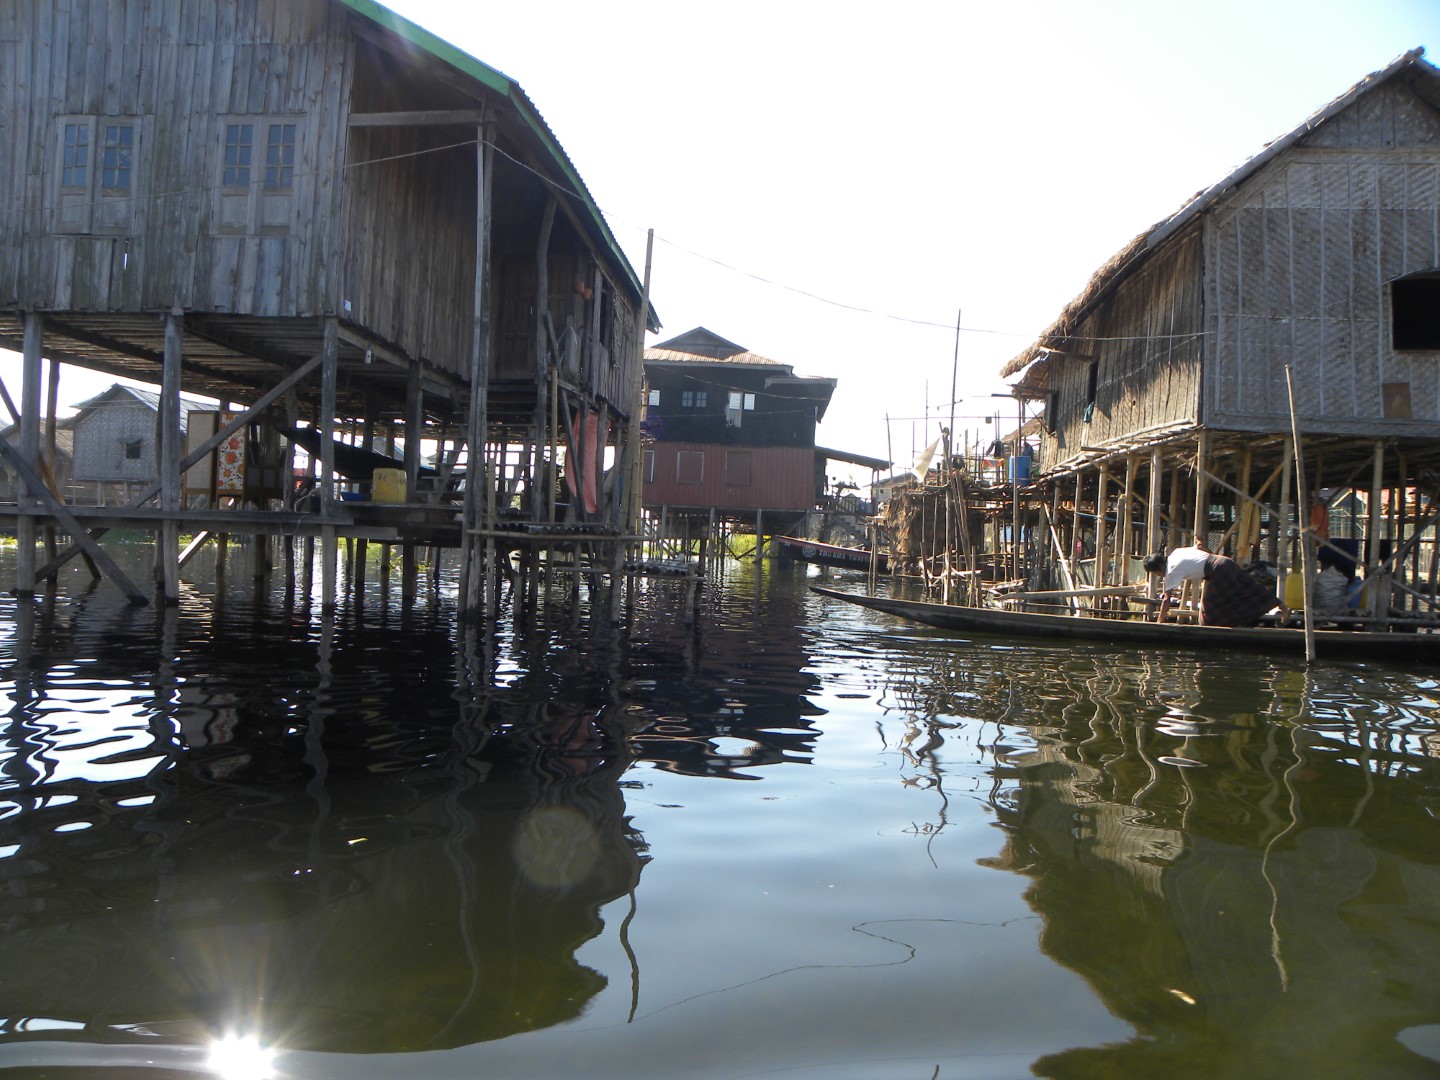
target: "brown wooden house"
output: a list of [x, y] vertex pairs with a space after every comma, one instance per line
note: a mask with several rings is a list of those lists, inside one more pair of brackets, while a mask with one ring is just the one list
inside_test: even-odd
[[[323, 448], [338, 424], [364, 430], [366, 443], [400, 447], [413, 493], [423, 442], [439, 443], [475, 477], [483, 457], [487, 481], [468, 484], [467, 531], [498, 504], [547, 522], [556, 511], [535, 480], [568, 455], [570, 470], [599, 469], [601, 455], [563, 452], [582, 418], [612, 443], [623, 438], [640, 377], [642, 287], [571, 161], [531, 101], [511, 79], [370, 0], [11, 0], [0, 7], [0, 344], [26, 354], [21, 454], [36, 459], [40, 357], [158, 384], [169, 438], [161, 453], [161, 509], [178, 509], [182, 456], [176, 405], [181, 389], [259, 411], [275, 402], [288, 421], [319, 429]], [[322, 450], [317, 528], [349, 528], [351, 512], [331, 496], [332, 456]], [[609, 489], [589, 519], [618, 525], [619, 507]]]
[[[1368, 572], [1397, 575], [1391, 609], [1434, 611], [1432, 497], [1440, 464], [1440, 73], [1416, 50], [1366, 78], [1135, 240], [1105, 265], [1035, 343], [1003, 367], [1018, 395], [1043, 411], [1046, 434], [1038, 450], [1039, 496], [1055, 528], [1033, 554], [1042, 564], [1097, 583], [1137, 579], [1136, 555], [1197, 539], [1244, 559], [1258, 557], [1299, 570], [1298, 522], [1311, 523], [1316, 544], [1329, 541], [1328, 508], [1339, 492], [1355, 491], [1365, 509], [1347, 539]], [[1098, 558], [1091, 567], [1070, 566], [1077, 552]]]
[[825, 453], [816, 453], [815, 428], [827, 409], [836, 384], [834, 379], [796, 376], [792, 367], [749, 351], [701, 327], [645, 350], [647, 397], [644, 422], [643, 505], [654, 514], [689, 514], [750, 523], [758, 520], [760, 532], [787, 531], [816, 506], [825, 488]]

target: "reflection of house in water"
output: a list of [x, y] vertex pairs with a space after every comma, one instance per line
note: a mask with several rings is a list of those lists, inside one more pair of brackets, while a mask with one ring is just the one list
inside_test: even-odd
[[[1222, 722], [1204, 717], [1198, 707], [1159, 718], [1079, 723], [1000, 763], [1016, 785], [994, 803], [1009, 837], [1004, 852], [989, 864], [1031, 877], [1028, 900], [1045, 921], [1041, 945], [1051, 957], [1085, 977], [1113, 1012], [1136, 1027], [1138, 1036], [1125, 1044], [1074, 1049], [1043, 1058], [1032, 1067], [1038, 1075], [1057, 1077], [1143, 1076], [1210, 1077], [1264, 1075], [1256, 1057], [1285, 1065], [1273, 1075], [1334, 1076], [1337, 1061], [1368, 1076], [1433, 1077], [1437, 1066], [1401, 1045], [1399, 1034], [1440, 1017], [1440, 920], [1440, 825], [1423, 804], [1440, 770], [1419, 739], [1382, 738], [1363, 730], [1278, 723], [1237, 714]], [[1274, 693], [1254, 684], [1253, 700], [1274, 700]]]
[[[17, 849], [0, 863], [0, 919], [6, 926], [0, 1042], [32, 1038], [182, 1043], [204, 1040], [224, 1018], [258, 1024], [270, 1042], [288, 1049], [388, 1052], [460, 1046], [572, 1020], [606, 984], [606, 977], [576, 960], [577, 949], [602, 931], [601, 907], [637, 886], [644, 842], [627, 824], [619, 780], [627, 764], [621, 729], [602, 705], [575, 698], [563, 711], [503, 694], [485, 723], [460, 714], [442, 670], [451, 654], [427, 648], [425, 634], [367, 636], [329, 653], [300, 629], [295, 640], [234, 638], [213, 659], [187, 653], [188, 665], [211, 665], [203, 693], [161, 682], [152, 701], [131, 702], [131, 724], [118, 712], [104, 721], [114, 734], [84, 770], [54, 773], [54, 762], [76, 761], [76, 748], [61, 745], [83, 720], [59, 724], [40, 711], [11, 720], [10, 735], [31, 750], [6, 760], [5, 795], [13, 810], [0, 824], [0, 846]], [[47, 656], [78, 656], [69, 626], [40, 625], [24, 639], [40, 645], [21, 659], [18, 683], [44, 698]], [[385, 645], [395, 666], [385, 680], [330, 679], [331, 663]], [[95, 660], [94, 686], [128, 669], [134, 655]]]
[[[679, 633], [661, 610], [654, 622], [636, 632], [642, 640], [631, 655], [632, 676], [646, 684], [644, 697], [652, 706], [642, 728], [629, 738], [635, 758], [665, 770], [694, 775], [755, 778], [747, 769], [786, 762], [807, 763], [814, 751], [813, 718], [825, 712], [810, 702], [819, 687], [806, 646], [803, 613], [787, 589], [770, 590], [764, 611], [755, 613], [743, 626], [729, 620], [748, 617], [734, 611], [714, 612], [701, 629]], [[785, 573], [762, 564], [756, 573]]]

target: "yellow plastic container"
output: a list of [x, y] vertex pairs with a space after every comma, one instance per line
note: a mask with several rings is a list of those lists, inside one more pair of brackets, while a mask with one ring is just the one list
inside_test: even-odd
[[1287, 577], [1285, 585], [1285, 595], [1284, 602], [1287, 607], [1294, 610], [1300, 610], [1304, 608], [1304, 581], [1300, 571], [1290, 573]]
[[376, 503], [391, 504], [402, 504], [406, 502], [406, 475], [403, 470], [393, 469], [375, 469], [372, 478], [372, 501]]

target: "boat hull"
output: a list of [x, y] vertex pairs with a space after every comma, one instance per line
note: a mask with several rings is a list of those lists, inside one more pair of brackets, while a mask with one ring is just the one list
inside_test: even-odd
[[[939, 629], [1013, 637], [1058, 640], [1082, 640], [1098, 644], [1135, 645], [1192, 649], [1215, 648], [1255, 652], [1305, 654], [1305, 635], [1303, 629], [1286, 627], [1229, 628], [1145, 621], [1041, 614], [862, 595], [812, 585], [814, 593], [887, 613]], [[1425, 659], [1440, 663], [1440, 635], [1424, 632], [1382, 632], [1339, 630], [1315, 630], [1315, 656], [1330, 659], [1373, 657], [1397, 660]]]
[[[775, 536], [772, 542], [778, 551], [789, 558], [837, 568], [869, 571], [872, 561], [872, 553], [866, 549], [846, 547], [786, 536]], [[888, 573], [888, 556], [881, 552], [878, 557], [877, 571], [881, 573]]]

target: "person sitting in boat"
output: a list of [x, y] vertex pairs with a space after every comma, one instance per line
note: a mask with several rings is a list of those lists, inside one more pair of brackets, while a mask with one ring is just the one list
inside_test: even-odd
[[1209, 553], [1198, 547], [1178, 547], [1167, 556], [1162, 550], [1145, 557], [1142, 565], [1149, 574], [1164, 574], [1164, 591], [1156, 621], [1165, 621], [1171, 605], [1171, 591], [1190, 581], [1202, 585], [1200, 610], [1202, 625], [1239, 627], [1254, 625], [1259, 619], [1278, 608], [1282, 622], [1289, 617], [1289, 610], [1237, 563], [1226, 556]]
[[1345, 554], [1326, 544], [1316, 552], [1319, 569], [1312, 588], [1312, 596], [1316, 614], [1323, 617], [1331, 617], [1351, 614], [1350, 592], [1354, 582], [1355, 564]]

